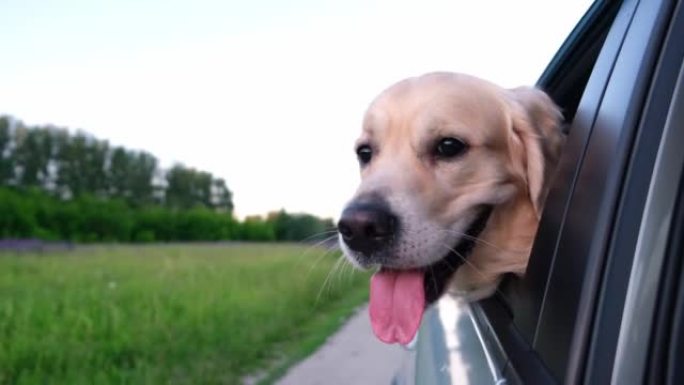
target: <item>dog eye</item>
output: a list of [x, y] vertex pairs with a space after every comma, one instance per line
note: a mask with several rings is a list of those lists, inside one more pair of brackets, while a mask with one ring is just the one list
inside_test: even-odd
[[449, 137], [447, 138], [443, 138], [439, 140], [435, 148], [435, 156], [442, 158], [452, 158], [462, 154], [467, 148], [466, 143], [461, 140], [454, 138]]
[[370, 162], [370, 161], [372, 157], [372, 150], [370, 146], [366, 145], [360, 145], [356, 150], [357, 155], [358, 159], [361, 164], [361, 165], [365, 165]]

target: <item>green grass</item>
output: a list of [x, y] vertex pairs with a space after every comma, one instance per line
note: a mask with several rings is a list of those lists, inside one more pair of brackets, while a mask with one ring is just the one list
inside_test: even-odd
[[208, 245], [120, 247], [97, 247], [56, 254], [24, 255], [0, 255], [0, 384], [238, 384], [244, 375], [268, 367], [267, 383], [296, 360], [313, 351], [361, 303], [367, 299], [367, 275], [342, 270], [324, 283], [339, 254], [325, 255], [325, 251], [294, 245]]

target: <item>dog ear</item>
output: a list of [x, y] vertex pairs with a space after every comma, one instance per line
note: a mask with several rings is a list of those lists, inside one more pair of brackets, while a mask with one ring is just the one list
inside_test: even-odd
[[530, 199], [532, 203], [536, 214], [539, 219], [549, 188], [549, 182], [559, 157], [564, 138], [561, 128], [562, 115], [559, 109], [547, 94], [538, 89], [529, 87], [521, 87], [509, 90], [513, 110], [512, 135], [512, 145], [519, 150], [513, 152], [518, 162], [522, 161], [521, 170], [526, 181]]

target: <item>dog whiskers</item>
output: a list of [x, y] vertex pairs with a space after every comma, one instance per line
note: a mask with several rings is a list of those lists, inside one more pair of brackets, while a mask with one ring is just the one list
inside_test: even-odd
[[504, 252], [521, 253], [525, 253], [528, 251], [522, 250], [506, 249], [490, 242], [482, 239], [478, 237], [472, 236], [463, 232], [458, 231], [449, 229], [438, 229], [437, 232], [441, 232], [454, 234], [468, 240], [471, 240], [479, 244], [490, 247], [499, 251]]
[[[317, 257], [313, 264], [309, 268], [307, 275], [308, 276], [311, 272], [317, 265], [320, 261], [333, 252], [338, 249], [334, 247], [326, 248], [326, 252], [321, 255]], [[337, 235], [333, 235], [307, 248], [300, 256], [300, 259], [304, 257], [314, 249], [327, 242], [331, 241]]]
[[[334, 234], [327, 237], [315, 243], [310, 245], [304, 250], [300, 256], [300, 257], [304, 257], [307, 253], [316, 248], [326, 243], [331, 241], [338, 236], [336, 231]], [[337, 248], [335, 247], [337, 246], [334, 246], [327, 248], [328, 250]]]
[[339, 271], [340, 267], [346, 260], [344, 256], [340, 255], [337, 260], [328, 273], [318, 293], [315, 301], [314, 306], [317, 305], [324, 290], [327, 285], [329, 290], [332, 283], [331, 277], [337, 272]]
[[[471, 267], [474, 271], [482, 277], [486, 279], [486, 275], [476, 266], [459, 252], [450, 247], [445, 244], [441, 245], [452, 252], [458, 257], [466, 264]], [[459, 268], [452, 266], [446, 258], [443, 260], [451, 270], [455, 272]], [[508, 299], [499, 289], [497, 284], [495, 291], [503, 298], [510, 303]]]
[[[336, 229], [330, 229], [332, 230], [321, 231], [323, 232], [316, 233], [305, 238], [300, 241], [302, 242], [306, 242], [313, 239], [323, 235], [332, 234], [336, 235], [338, 232], [338, 230]], [[329, 237], [325, 239], [330, 239], [330, 237]]]
[[[521, 250], [516, 250], [503, 248], [497, 245], [477, 237], [472, 236], [468, 234], [454, 230], [448, 229], [438, 229], [434, 232], [441, 232], [454, 234], [468, 240], [471, 240], [479, 244], [490, 247], [497, 250], [502, 252], [525, 253], [525, 251]], [[420, 235], [419, 232], [406, 229], [402, 229], [402, 231], [410, 235]]]
[[352, 279], [355, 272], [354, 266], [347, 260], [345, 258], [345, 263], [343, 263], [343, 270], [342, 275], [344, 275], [344, 271], [346, 270], [349, 272], [347, 280], [349, 281]]

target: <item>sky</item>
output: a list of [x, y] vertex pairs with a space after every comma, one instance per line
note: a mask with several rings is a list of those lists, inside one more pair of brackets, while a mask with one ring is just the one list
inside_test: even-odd
[[165, 168], [177, 162], [206, 171], [225, 179], [233, 194], [238, 218], [281, 209], [336, 218], [357, 187], [359, 176], [353, 146], [366, 107], [379, 92], [400, 79], [438, 70], [463, 72], [482, 77], [506, 87], [534, 84], [560, 45], [592, 2], [586, 1], [339, 0], [199, 0], [187, 1], [165, 0], [70, 1], [0, 0], [0, 114], [8, 114], [29, 124], [51, 124], [85, 131], [113, 144], [153, 153]]

